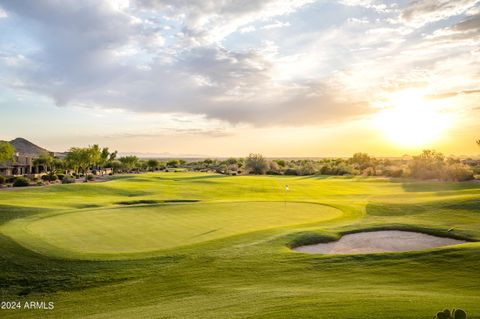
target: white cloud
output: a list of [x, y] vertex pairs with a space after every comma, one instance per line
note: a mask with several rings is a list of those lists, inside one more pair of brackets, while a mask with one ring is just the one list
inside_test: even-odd
[[264, 29], [270, 29], [286, 27], [290, 26], [291, 24], [288, 22], [275, 21], [275, 22], [266, 25], [261, 28]]
[[402, 21], [407, 24], [414, 27], [419, 27], [437, 21], [446, 19], [453, 16], [459, 15], [469, 10], [479, 2], [479, 0], [458, 0], [454, 1], [446, 0], [415, 0], [402, 11], [401, 18]]
[[2, 7], [0, 7], [0, 18], [7, 18], [8, 16], [9, 15], [5, 12], [6, 11], [2, 9]]
[[[255, 1], [211, 0], [203, 2], [139, 0], [133, 1], [85, 2], [67, 0], [60, 2], [18, 0], [6, 3], [5, 8], [23, 22], [17, 31], [36, 44], [34, 48], [13, 50], [0, 55], [0, 81], [18, 89], [27, 90], [51, 97], [58, 105], [82, 105], [86, 107], [127, 110], [131, 112], [154, 114], [186, 113], [233, 123], [250, 123], [256, 125], [301, 125], [345, 120], [372, 113], [371, 103], [382, 94], [410, 87], [423, 87], [433, 92], [462, 90], [452, 86], [448, 79], [458, 79], [458, 83], [469, 90], [478, 79], [478, 40], [478, 16], [472, 14], [459, 23], [442, 27], [424, 36], [411, 27], [395, 23], [400, 21], [399, 12], [403, 10], [402, 17], [411, 21], [424, 21], [426, 10], [417, 1], [402, 9], [389, 4], [386, 11], [379, 1], [345, 0], [342, 5], [367, 7], [373, 9], [326, 26], [313, 26], [300, 33], [293, 13], [310, 2], [281, 0]], [[280, 28], [274, 32], [258, 32], [267, 35], [265, 39], [257, 39], [257, 32], [246, 38], [238, 35], [258, 29]], [[448, 68], [440, 67], [444, 61], [449, 61]], [[461, 0], [465, 13], [467, 0]]]
[[253, 26], [247, 26], [242, 28], [238, 31], [243, 34], [248, 33], [255, 31], [256, 31], [256, 28]]
[[219, 42], [229, 35], [251, 24], [256, 21], [264, 21], [275, 17], [289, 14], [308, 4], [312, 3], [315, 0], [267, 0], [263, 1], [251, 0], [242, 1], [230, 0], [210, 0], [194, 2], [182, 0], [171, 1], [155, 0], [137, 0], [137, 6], [145, 9], [160, 10], [173, 18], [183, 25], [183, 34], [187, 38], [186, 45], [209, 45], [213, 43]]

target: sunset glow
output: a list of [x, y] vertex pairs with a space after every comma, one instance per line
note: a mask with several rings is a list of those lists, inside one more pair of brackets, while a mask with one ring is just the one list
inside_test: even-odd
[[[24, 6], [23, 1], [0, 1], [0, 107], [3, 119], [1, 138], [7, 140], [22, 136], [53, 150], [64, 151], [73, 145], [80, 146], [99, 143], [126, 153], [184, 156], [244, 156], [253, 151], [269, 156], [345, 156], [361, 151], [380, 156], [394, 156], [434, 148], [445, 153], [476, 156], [480, 111], [480, 39], [479, 35], [480, 3], [475, 0], [449, 1], [407, 1], [351, 0], [326, 1], [290, 0], [247, 1], [242, 4], [232, 1], [173, 1], [111, 0], [98, 2], [90, 1], [33, 1]], [[349, 142], [352, 136], [361, 137], [354, 143]]]
[[389, 102], [391, 106], [382, 110], [375, 115], [375, 124], [385, 135], [390, 141], [404, 147], [417, 147], [421, 146], [426, 147], [432, 143], [441, 140], [445, 132], [454, 122], [455, 115], [444, 110], [434, 103], [426, 100], [421, 97], [421, 91], [407, 91], [394, 94]]

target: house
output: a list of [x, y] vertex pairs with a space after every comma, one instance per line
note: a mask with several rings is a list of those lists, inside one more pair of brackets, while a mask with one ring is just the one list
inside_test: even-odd
[[13, 176], [19, 176], [35, 174], [41, 174], [45, 169], [41, 166], [34, 166], [34, 160], [42, 155], [49, 154], [53, 155], [53, 153], [47, 150], [36, 145], [25, 139], [21, 138], [17, 138], [9, 142], [15, 148], [16, 152], [14, 156], [14, 160], [11, 162], [0, 163], [0, 176], [10, 177]]

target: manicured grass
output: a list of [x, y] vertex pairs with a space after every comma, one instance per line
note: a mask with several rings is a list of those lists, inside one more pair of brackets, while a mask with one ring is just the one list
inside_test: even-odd
[[[118, 177], [107, 183], [66, 185], [0, 192], [0, 289], [4, 300], [36, 300], [55, 301], [54, 311], [30, 310], [15, 311], [0, 310], [1, 318], [358, 318], [432, 318], [437, 311], [447, 307], [465, 308], [470, 318], [480, 318], [480, 245], [475, 242], [453, 247], [418, 252], [343, 256], [310, 255], [292, 252], [286, 245], [297, 242], [336, 237], [340, 234], [365, 229], [408, 229], [480, 241], [480, 185], [475, 183], [437, 183], [377, 178], [276, 177], [226, 176], [188, 173], [152, 174]], [[164, 202], [173, 200], [199, 200], [195, 202]], [[284, 184], [289, 184], [290, 191], [285, 193]]]
[[68, 252], [67, 256], [75, 257], [118, 258], [122, 256], [128, 258], [128, 254], [150, 252], [188, 245], [233, 235], [272, 228], [303, 224], [314, 224], [341, 216], [342, 212], [334, 208], [317, 204], [287, 202], [229, 202], [219, 203], [172, 204], [87, 210], [53, 215], [46, 214], [11, 222], [2, 228], [3, 232], [27, 247], [45, 254], [63, 257], [62, 252]]

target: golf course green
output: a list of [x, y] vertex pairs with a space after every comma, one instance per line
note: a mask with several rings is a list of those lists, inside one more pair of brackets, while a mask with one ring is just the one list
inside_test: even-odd
[[[480, 318], [480, 234], [480, 183], [421, 182], [403, 179], [309, 176], [226, 176], [214, 174], [178, 172], [135, 174], [114, 177], [108, 182], [71, 184], [0, 190], [0, 290], [3, 301], [41, 301], [54, 303], [54, 309], [0, 309], [0, 318], [346, 318], [432, 318], [436, 312], [445, 308], [463, 308], [470, 318]], [[464, 244], [410, 252], [343, 255], [304, 254], [290, 249], [298, 246], [336, 240], [345, 234], [372, 230], [404, 230], [465, 240]]]

